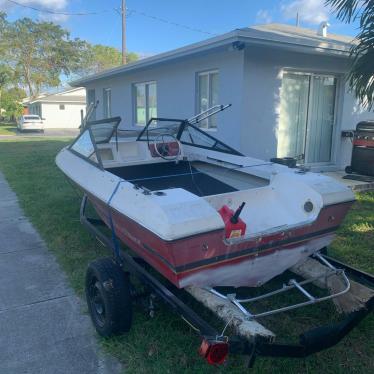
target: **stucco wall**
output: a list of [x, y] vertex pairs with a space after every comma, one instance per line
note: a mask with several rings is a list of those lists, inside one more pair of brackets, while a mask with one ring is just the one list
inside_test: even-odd
[[211, 52], [203, 56], [191, 58], [168, 65], [164, 65], [129, 75], [95, 82], [86, 88], [96, 88], [96, 97], [100, 102], [97, 109], [96, 118], [100, 120], [103, 116], [103, 88], [111, 88], [112, 108], [112, 116], [121, 116], [122, 120], [120, 128], [140, 128], [134, 124], [134, 104], [132, 96], [132, 88], [134, 83], [150, 81], [157, 81], [157, 108], [159, 117], [182, 118], [188, 118], [196, 114], [196, 74], [202, 71], [219, 69], [219, 97], [222, 104], [232, 103], [232, 107], [219, 115], [217, 130], [211, 133], [229, 144], [236, 147], [240, 146], [240, 110], [242, 103], [241, 95], [243, 82], [242, 78], [244, 59], [244, 52], [226, 49], [222, 51]]
[[[332, 158], [333, 167], [342, 168], [349, 164], [352, 146], [350, 140], [341, 138], [341, 131], [347, 129], [353, 129], [359, 121], [370, 118], [374, 120], [374, 112], [369, 113], [361, 108], [345, 85], [345, 76], [349, 66], [346, 59], [321, 55], [310, 55], [265, 48], [253, 48], [247, 47], [245, 54], [244, 84], [243, 99], [243, 108], [241, 132], [241, 150], [246, 154], [265, 159], [269, 159], [276, 156], [277, 150], [277, 135], [279, 123], [280, 107], [280, 99], [283, 71], [290, 69], [295, 71], [317, 73], [333, 74], [338, 78], [337, 88], [335, 121], [334, 128]], [[324, 166], [321, 170], [330, 168], [328, 166]]]
[[79, 128], [81, 121], [81, 116], [80, 111], [83, 109], [85, 113], [86, 108], [85, 105], [79, 104], [71, 104], [65, 103], [65, 109], [60, 111], [59, 106], [61, 104], [49, 103], [42, 103], [42, 116], [45, 120], [43, 121], [45, 128]]
[[188, 118], [196, 113], [196, 74], [201, 71], [215, 69], [219, 69], [219, 94], [221, 104], [231, 103], [232, 107], [219, 115], [218, 128], [212, 134], [245, 154], [267, 160], [277, 155], [277, 132], [279, 124], [280, 98], [283, 70], [288, 69], [309, 72], [335, 74], [338, 80], [332, 164], [321, 169], [342, 168], [349, 164], [351, 152], [351, 141], [341, 138], [341, 130], [354, 128], [357, 122], [364, 119], [374, 118], [374, 114], [360, 109], [352, 95], [346, 89], [344, 77], [348, 69], [348, 62], [343, 58], [288, 52], [272, 48], [247, 46], [244, 50], [238, 51], [228, 47], [222, 50], [207, 53], [203, 55], [186, 58], [178, 62], [170, 63], [146, 69], [140, 72], [93, 82], [86, 87], [96, 89], [96, 98], [100, 101], [95, 118], [100, 119], [103, 115], [103, 89], [111, 87], [112, 91], [112, 116], [122, 116], [121, 128], [134, 128], [134, 104], [132, 94], [132, 85], [138, 82], [157, 81], [157, 97], [158, 117]]

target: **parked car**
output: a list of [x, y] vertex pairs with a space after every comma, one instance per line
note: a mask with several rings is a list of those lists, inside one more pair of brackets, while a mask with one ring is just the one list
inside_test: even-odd
[[43, 119], [38, 115], [22, 115], [19, 119], [17, 127], [19, 131], [29, 130], [44, 131], [44, 126]]

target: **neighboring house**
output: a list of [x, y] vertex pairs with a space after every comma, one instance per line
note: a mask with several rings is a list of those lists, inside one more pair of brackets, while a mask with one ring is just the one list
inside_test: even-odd
[[352, 38], [328, 33], [326, 24], [321, 26], [319, 31], [281, 24], [270, 24], [240, 29], [191, 45], [77, 80], [71, 85], [87, 87], [87, 103], [100, 101], [93, 118], [99, 119], [114, 116], [122, 116], [121, 128], [140, 128], [153, 116], [177, 118], [187, 118], [215, 104], [232, 104], [231, 108], [200, 125], [205, 129], [245, 154], [267, 160], [273, 157], [293, 156], [301, 158], [300, 162], [312, 166], [314, 170], [336, 170], [350, 164], [351, 140], [342, 136], [342, 130], [354, 129], [359, 120], [374, 118], [374, 113], [365, 111], [347, 90], [345, 78], [350, 66], [349, 57]]
[[86, 108], [86, 90], [83, 88], [75, 88], [52, 94], [42, 94], [35, 98], [28, 98], [23, 101], [23, 105], [27, 107], [27, 114], [36, 114], [43, 118], [45, 128], [78, 128], [81, 123], [81, 109], [85, 114]]

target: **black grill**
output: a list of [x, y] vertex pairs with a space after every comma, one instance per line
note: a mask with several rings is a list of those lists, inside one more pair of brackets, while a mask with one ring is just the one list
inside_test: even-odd
[[346, 173], [356, 173], [370, 176], [374, 176], [374, 121], [364, 121], [357, 124], [356, 129], [354, 133], [353, 146], [352, 154], [351, 165], [346, 168]]

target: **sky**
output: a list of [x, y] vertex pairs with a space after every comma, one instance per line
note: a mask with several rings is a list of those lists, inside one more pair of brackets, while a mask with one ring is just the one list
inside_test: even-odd
[[[170, 50], [239, 28], [254, 25], [274, 22], [295, 25], [297, 12], [299, 14], [300, 26], [317, 29], [320, 22], [329, 20], [330, 26], [329, 32], [340, 34], [357, 35], [357, 24], [349, 25], [339, 22], [324, 4], [324, 0], [172, 0], [126, 0], [127, 16], [127, 50], [135, 52], [143, 56], [147, 56]], [[37, 20], [58, 22], [62, 27], [70, 31], [72, 37], [78, 37], [92, 43], [108, 45], [121, 49], [121, 23], [120, 10], [121, 0], [17, 0], [13, 2], [9, 0], [0, 0], [0, 10], [5, 11], [11, 21], [26, 16]], [[62, 13], [83, 13], [87, 15], [52, 14], [29, 9], [24, 6], [34, 7], [41, 10]]]

